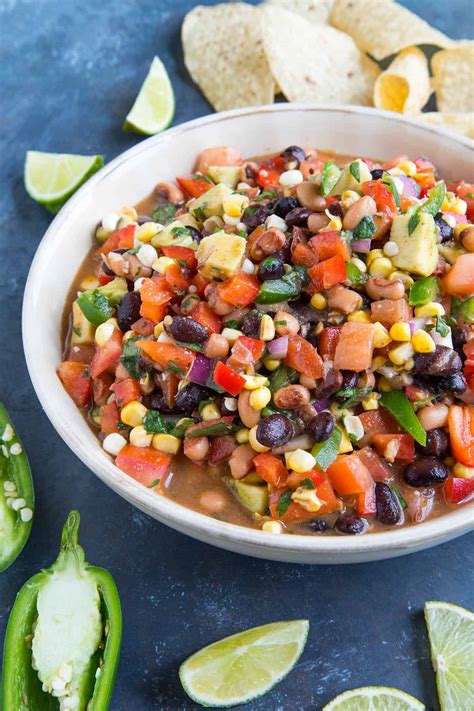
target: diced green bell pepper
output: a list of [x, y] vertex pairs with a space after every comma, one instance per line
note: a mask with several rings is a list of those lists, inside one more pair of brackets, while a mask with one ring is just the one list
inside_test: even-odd
[[438, 279], [432, 275], [418, 280], [411, 286], [409, 294], [409, 305], [418, 306], [424, 305], [434, 300], [438, 296], [439, 292]]
[[267, 304], [271, 304], [294, 299], [300, 294], [302, 286], [302, 279], [299, 271], [293, 271], [278, 279], [264, 281], [261, 286], [260, 291], [255, 300], [256, 303]]
[[426, 433], [416, 415], [410, 402], [402, 391], [395, 390], [386, 393], [382, 393], [380, 401], [381, 405], [390, 412], [404, 430], [411, 435], [422, 446], [426, 446]]

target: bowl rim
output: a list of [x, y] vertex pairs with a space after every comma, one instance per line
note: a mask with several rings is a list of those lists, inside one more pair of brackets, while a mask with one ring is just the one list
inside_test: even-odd
[[466, 532], [474, 527], [473, 505], [464, 506], [460, 509], [416, 525], [359, 536], [314, 536], [295, 534], [278, 536], [255, 529], [217, 520], [148, 490], [116, 467], [104, 452], [104, 459], [96, 459], [96, 451], [83, 444], [52, 403], [50, 395], [41, 377], [42, 369], [34, 354], [34, 345], [30, 335], [35, 318], [34, 297], [41, 279], [43, 261], [54, 246], [54, 239], [82, 199], [94, 191], [96, 185], [104, 180], [127, 161], [159, 143], [172, 140], [181, 134], [206, 125], [244, 116], [285, 112], [329, 112], [364, 115], [376, 115], [390, 122], [412, 126], [431, 135], [441, 135], [465, 149], [474, 151], [474, 141], [440, 127], [403, 115], [367, 107], [340, 105], [320, 105], [293, 103], [283, 103], [237, 109], [206, 115], [184, 123], [144, 140], [121, 153], [83, 184], [54, 218], [40, 242], [30, 267], [24, 293], [22, 313], [22, 338], [26, 363], [35, 392], [50, 422], [67, 445], [86, 466], [110, 488], [131, 503], [163, 522], [190, 535], [203, 536], [210, 544], [214, 538], [217, 545], [225, 543], [257, 550], [264, 555], [265, 551], [288, 553], [329, 554], [363, 554], [388, 552], [397, 549], [406, 551], [426, 545], [433, 545]]

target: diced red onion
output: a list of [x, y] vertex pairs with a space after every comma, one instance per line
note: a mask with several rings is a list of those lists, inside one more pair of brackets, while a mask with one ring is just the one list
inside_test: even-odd
[[210, 359], [200, 353], [196, 353], [196, 357], [187, 377], [193, 383], [205, 386], [208, 382], [211, 374], [211, 369], [212, 363]]
[[371, 239], [361, 239], [359, 240], [351, 240], [351, 247], [354, 252], [364, 253], [368, 253], [371, 248]]
[[281, 359], [286, 357], [288, 349], [288, 334], [275, 339], [267, 343], [267, 348], [272, 355], [273, 356], [278, 359]]
[[317, 400], [312, 403], [314, 408], [318, 414], [323, 411], [327, 409], [329, 409], [329, 404], [327, 400]]
[[410, 330], [410, 334], [412, 335], [418, 330], [424, 330], [427, 322], [427, 318], [423, 317], [418, 317], [411, 319], [409, 322]]
[[456, 221], [457, 225], [464, 224], [468, 222], [467, 217], [466, 215], [448, 211], [443, 212], [443, 215], [449, 215], [453, 217]]
[[402, 196], [408, 198], [413, 197], [418, 198], [420, 193], [420, 189], [416, 181], [409, 177], [404, 175], [397, 175], [396, 178], [403, 183], [403, 187]]

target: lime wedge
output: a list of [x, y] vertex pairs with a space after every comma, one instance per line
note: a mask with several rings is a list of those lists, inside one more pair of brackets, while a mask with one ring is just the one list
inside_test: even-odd
[[424, 711], [426, 706], [410, 695], [396, 689], [374, 686], [372, 687], [364, 687], [344, 692], [336, 697], [323, 708], [323, 711]]
[[442, 711], [457, 711], [474, 709], [474, 613], [461, 607], [449, 603], [428, 601], [425, 605], [424, 611], [430, 641], [432, 662], [436, 675], [439, 700]]
[[31, 198], [44, 205], [52, 212], [57, 212], [67, 200], [91, 175], [99, 170], [105, 164], [101, 155], [88, 156], [27, 151], [24, 172], [24, 180], [25, 188]]
[[223, 708], [248, 702], [257, 698], [267, 692], [290, 672], [300, 657], [307, 639], [309, 624], [305, 619], [296, 621], [278, 622], [247, 630], [210, 645], [195, 653], [184, 662], [179, 671], [181, 682], [187, 694], [196, 702], [202, 705]]
[[167, 128], [170, 124], [173, 118], [175, 110], [175, 99], [173, 89], [168, 74], [161, 60], [155, 56], [151, 65], [149, 72], [131, 109], [126, 118], [124, 125], [124, 130], [131, 131], [146, 135], [153, 135]]

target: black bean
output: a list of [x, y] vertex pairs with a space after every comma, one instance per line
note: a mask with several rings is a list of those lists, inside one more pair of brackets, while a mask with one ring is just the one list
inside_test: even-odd
[[358, 535], [364, 533], [367, 528], [367, 521], [364, 519], [355, 515], [343, 514], [336, 520], [336, 529], [342, 533], [350, 535]]
[[162, 392], [156, 392], [149, 395], [148, 403], [149, 409], [153, 410], [157, 410], [161, 413], [165, 414], [176, 413], [180, 410], [174, 407], [170, 408]]
[[342, 219], [344, 215], [344, 212], [341, 204], [339, 203], [331, 203], [328, 208], [328, 211], [333, 215]]
[[327, 521], [321, 518], [315, 518], [307, 523], [307, 528], [311, 531], [317, 533], [325, 532], [331, 528]]
[[115, 277], [116, 275], [107, 265], [103, 260], [101, 263], [101, 268], [104, 273], [109, 276]]
[[452, 375], [444, 377], [433, 377], [416, 375], [414, 379], [414, 385], [432, 394], [438, 395], [446, 393], [449, 393], [458, 395], [464, 393], [467, 387], [467, 382], [465, 376], [460, 371]]
[[286, 215], [285, 220], [287, 224], [291, 226], [306, 227], [308, 218], [312, 213], [312, 211], [306, 208], [302, 207], [298, 207], [289, 211]]
[[318, 323], [321, 319], [321, 312], [319, 312], [314, 309], [306, 303], [302, 301], [292, 301], [291, 306], [290, 313], [296, 317], [300, 323]]
[[445, 242], [453, 239], [454, 230], [443, 218], [442, 213], [439, 212], [435, 215], [434, 220], [439, 229], [440, 234], [441, 242]]
[[198, 322], [189, 317], [173, 316], [171, 324], [166, 327], [167, 332], [173, 336], [177, 340], [186, 343], [194, 343], [192, 344], [203, 343], [208, 337], [208, 330]]
[[404, 479], [410, 486], [417, 487], [430, 487], [445, 481], [449, 474], [447, 467], [438, 459], [432, 456], [425, 456], [419, 458], [407, 466], [404, 472]]
[[117, 313], [116, 315], [119, 327], [124, 333], [130, 330], [133, 323], [134, 323], [140, 319], [140, 315], [141, 299], [139, 291], [130, 291], [122, 297], [117, 307]]
[[[354, 371], [344, 370], [340, 372], [342, 373], [343, 381], [340, 389], [345, 391], [349, 391], [357, 389], [357, 385], [358, 379], [360, 374]], [[336, 402], [344, 402], [349, 396], [350, 398], [350, 393], [344, 395], [335, 397]]]
[[329, 438], [335, 426], [335, 418], [329, 411], [323, 411], [313, 417], [307, 425], [306, 430], [310, 437], [317, 443], [325, 441]]
[[250, 232], [257, 228], [259, 225], [264, 223], [270, 213], [266, 205], [262, 204], [253, 204], [246, 208], [243, 213], [242, 217], [242, 221], [247, 227]]
[[427, 432], [426, 435], [426, 442], [425, 446], [417, 444], [417, 449], [424, 454], [439, 457], [443, 457], [448, 454], [450, 442], [448, 434], [443, 430], [438, 428]]
[[448, 347], [439, 345], [433, 353], [420, 353], [415, 355], [414, 362], [414, 367], [413, 372], [418, 374], [438, 376], [447, 376], [452, 375], [462, 369], [462, 362], [458, 354], [452, 349]]
[[176, 408], [185, 413], [190, 414], [197, 409], [201, 401], [208, 399], [209, 395], [209, 391], [205, 388], [199, 385], [192, 383], [190, 383], [180, 390], [176, 396], [175, 403]]
[[203, 234], [196, 228], [192, 226], [186, 225], [185, 227], [186, 229], [190, 234], [193, 240], [199, 243], [200, 243], [203, 238]]
[[305, 152], [301, 147], [292, 145], [284, 149], [280, 155], [284, 159], [285, 163], [296, 162], [298, 166], [301, 162], [305, 160]]
[[260, 322], [262, 318], [263, 314], [257, 310], [254, 310], [246, 314], [242, 322], [241, 327], [242, 332], [247, 336], [253, 338], [259, 338], [260, 328]]
[[285, 274], [285, 269], [283, 261], [279, 257], [273, 256], [269, 256], [260, 262], [257, 273], [257, 277], [262, 281], [282, 278], [281, 277]]
[[323, 400], [329, 397], [342, 388], [343, 380], [342, 372], [332, 369], [327, 372], [324, 380], [319, 381], [316, 388], [313, 393], [315, 398], [319, 400]]
[[294, 431], [293, 425], [290, 419], [284, 415], [280, 414], [273, 414], [262, 419], [257, 426], [256, 435], [257, 440], [263, 445], [269, 447], [280, 446], [287, 443], [293, 437]]
[[466, 356], [463, 349], [464, 345], [468, 342], [469, 332], [468, 327], [464, 325], [452, 329], [452, 333], [453, 347], [464, 362]]
[[268, 209], [281, 218], [285, 218], [288, 213], [296, 208], [300, 207], [299, 200], [295, 197], [290, 196], [288, 197], [281, 197], [274, 200], [268, 204]]
[[143, 215], [138, 215], [137, 220], [138, 225], [140, 225], [144, 224], [148, 222], [153, 222], [152, 217], [147, 216]]
[[384, 173], [385, 172], [381, 169], [375, 169], [371, 171], [371, 176], [373, 180], [377, 180], [382, 178]]
[[379, 522], [385, 525], [394, 525], [400, 521], [401, 515], [401, 510], [400, 505], [396, 496], [385, 482], [377, 482], [375, 486], [376, 508], [376, 517]]

